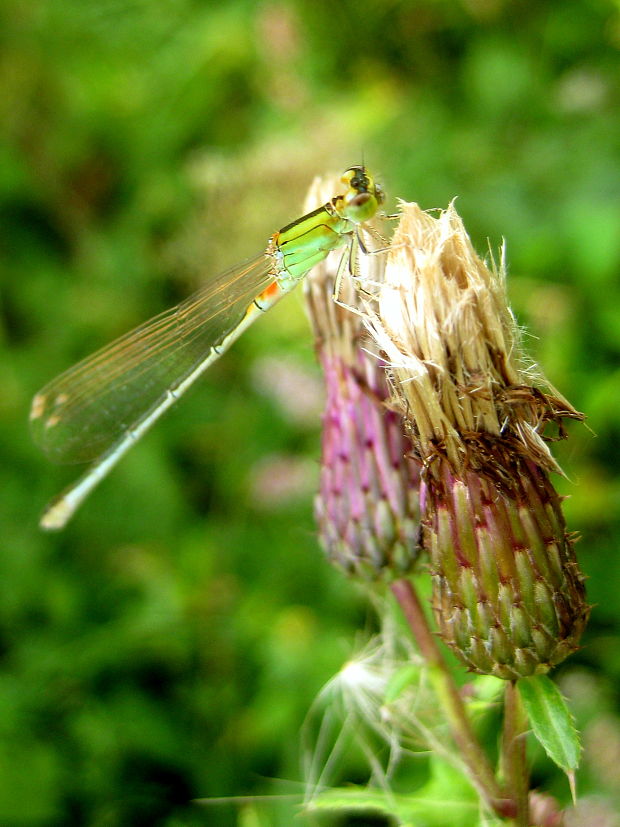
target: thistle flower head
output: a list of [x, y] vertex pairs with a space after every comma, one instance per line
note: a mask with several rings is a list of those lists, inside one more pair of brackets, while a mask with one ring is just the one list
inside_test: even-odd
[[[408, 456], [411, 446], [405, 435], [400, 415], [386, 408], [386, 400], [389, 394], [384, 363], [372, 350], [361, 315], [358, 293], [347, 273], [343, 279], [338, 298], [342, 305], [334, 302], [334, 288], [339, 267], [343, 267], [342, 254], [332, 253], [306, 280], [307, 305], [314, 331], [318, 358], [324, 370], [327, 396], [323, 427], [320, 490], [315, 503], [315, 512], [322, 544], [329, 558], [348, 573], [367, 579], [399, 577], [411, 569], [419, 553], [418, 465]], [[380, 276], [382, 264], [379, 256], [360, 254], [350, 266], [364, 267], [367, 280], [376, 281]], [[307, 208], [322, 202], [332, 186], [316, 181], [308, 199]]]
[[453, 205], [435, 219], [414, 204], [405, 204], [375, 308], [368, 303], [368, 327], [390, 366], [393, 390], [392, 405], [407, 425], [413, 449], [423, 465], [421, 497], [424, 544], [430, 555], [433, 581], [433, 607], [442, 638], [471, 670], [511, 679], [547, 670], [576, 648], [588, 614], [581, 575], [575, 559], [572, 538], [567, 534], [558, 498], [547, 472], [559, 471], [543, 432], [550, 421], [562, 429], [562, 418], [584, 418], [569, 403], [549, 387], [522, 355], [519, 332], [506, 300], [503, 270], [490, 269], [476, 254]]

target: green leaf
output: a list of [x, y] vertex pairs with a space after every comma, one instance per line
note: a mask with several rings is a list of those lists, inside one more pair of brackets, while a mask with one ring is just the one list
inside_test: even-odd
[[400, 827], [444, 827], [448, 823], [453, 827], [471, 827], [478, 824], [480, 805], [478, 795], [467, 778], [458, 769], [433, 755], [431, 759], [431, 779], [412, 794], [397, 793], [393, 791], [367, 787], [350, 786], [326, 790], [315, 797], [309, 805], [309, 810], [378, 813], [393, 818]]
[[498, 704], [501, 700], [505, 686], [504, 680], [491, 675], [477, 675], [470, 680], [471, 696], [468, 696], [467, 705], [468, 710], [472, 715], [476, 715], [487, 712], [492, 706]]
[[480, 806], [478, 800], [464, 800], [456, 793], [452, 796], [447, 790], [442, 799], [426, 798], [423, 794], [406, 796], [394, 794], [390, 792], [359, 787], [343, 787], [325, 791], [312, 800], [308, 807], [312, 811], [333, 811], [381, 814], [396, 819], [397, 824], [409, 827], [443, 827], [447, 822], [453, 827], [472, 827], [478, 814]]
[[565, 701], [557, 687], [547, 675], [539, 675], [518, 680], [517, 686], [535, 736], [551, 759], [572, 778], [575, 770], [578, 766], [581, 749], [579, 735], [572, 716]]
[[419, 680], [420, 672], [420, 668], [412, 664], [408, 664], [400, 668], [392, 677], [389, 681], [385, 693], [385, 702], [389, 704], [397, 700], [404, 691], [410, 686]]
[[393, 814], [394, 804], [388, 800], [388, 796], [384, 791], [351, 785], [346, 787], [329, 789], [314, 797], [308, 807], [312, 810], [343, 810], [352, 812], [357, 811], [373, 811], [384, 814]]

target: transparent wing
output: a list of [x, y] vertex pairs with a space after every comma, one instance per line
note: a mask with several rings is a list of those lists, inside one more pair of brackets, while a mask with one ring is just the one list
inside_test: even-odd
[[31, 425], [35, 441], [51, 459], [60, 462], [82, 462], [94, 459], [107, 450], [118, 438], [185, 379], [228, 335], [245, 318], [246, 310], [253, 300], [274, 281], [272, 258], [263, 255], [222, 274], [180, 304], [160, 314], [77, 364], [46, 385], [32, 400]]

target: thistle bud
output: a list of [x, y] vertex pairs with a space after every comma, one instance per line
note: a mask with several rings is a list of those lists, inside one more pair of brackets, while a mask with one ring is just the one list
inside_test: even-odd
[[454, 477], [446, 461], [439, 461], [436, 473], [427, 475], [423, 496], [428, 498], [424, 527], [425, 543], [429, 550], [433, 580], [433, 609], [442, 638], [471, 670], [508, 679], [546, 672], [576, 649], [587, 618], [583, 580], [576, 563], [572, 538], [567, 534], [558, 496], [544, 471], [532, 463], [517, 459], [507, 484], [475, 472], [465, 472], [461, 478]]
[[584, 418], [566, 400], [549, 387], [522, 355], [518, 330], [507, 304], [502, 270], [491, 270], [476, 254], [453, 206], [435, 219], [412, 204], [404, 207], [378, 298], [379, 313], [369, 312], [369, 324], [391, 367], [394, 396], [392, 404], [406, 422], [414, 450], [423, 464], [421, 499], [424, 546], [430, 553], [434, 612], [442, 638], [471, 670], [510, 679], [546, 671], [576, 649], [588, 615], [583, 582], [575, 557], [572, 538], [567, 534], [559, 498], [549, 479], [549, 472], [560, 470], [549, 449], [544, 429], [553, 422], [563, 436], [562, 418]]
[[[321, 543], [329, 559], [349, 574], [367, 580], [398, 578], [411, 569], [419, 554], [419, 466], [408, 456], [411, 446], [405, 434], [400, 415], [387, 409], [385, 402], [389, 395], [384, 363], [367, 349], [371, 346], [359, 310], [359, 300], [348, 274], [343, 279], [338, 299], [346, 308], [334, 302], [334, 286], [343, 253], [334, 253], [314, 269], [305, 282], [307, 305], [315, 336], [317, 356], [324, 372], [327, 397], [323, 423], [320, 489], [315, 501], [315, 514]], [[326, 200], [326, 192], [332, 188], [316, 181], [307, 201], [308, 210]], [[378, 256], [364, 256], [363, 265], [372, 279], [379, 279], [382, 263]]]

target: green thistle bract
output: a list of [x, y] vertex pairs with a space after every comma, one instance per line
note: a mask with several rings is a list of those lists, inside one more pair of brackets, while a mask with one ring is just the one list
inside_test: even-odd
[[566, 532], [559, 499], [546, 473], [533, 464], [520, 460], [512, 470], [510, 487], [474, 472], [464, 473], [462, 480], [453, 476], [447, 463], [442, 461], [434, 473], [427, 476], [422, 495], [425, 500], [424, 543], [430, 553], [433, 582], [433, 609], [442, 638], [471, 670], [510, 679], [546, 672], [576, 649], [588, 615], [582, 578], [575, 558], [572, 539]]

